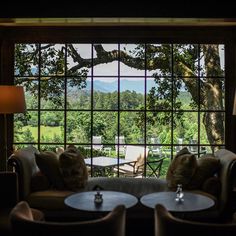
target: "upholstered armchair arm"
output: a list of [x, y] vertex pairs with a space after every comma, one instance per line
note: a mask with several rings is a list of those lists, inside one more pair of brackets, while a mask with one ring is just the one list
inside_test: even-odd
[[17, 151], [9, 157], [8, 162], [8, 168], [11, 169], [18, 174], [18, 179], [19, 185], [18, 183], [19, 193], [19, 200], [23, 200], [24, 199], [31, 193], [31, 189], [30, 185], [32, 176], [39, 171], [35, 161], [35, 155], [38, 151], [36, 148], [32, 147], [26, 147], [28, 148], [21, 149]]
[[236, 164], [236, 154], [228, 150], [224, 149], [220, 149], [215, 153], [216, 157], [220, 159], [221, 163], [221, 168], [219, 172], [219, 176], [221, 183], [221, 192], [219, 197], [220, 205], [220, 211], [222, 215], [227, 214], [232, 210], [231, 203], [233, 200], [234, 202], [233, 196], [232, 196], [235, 178]]

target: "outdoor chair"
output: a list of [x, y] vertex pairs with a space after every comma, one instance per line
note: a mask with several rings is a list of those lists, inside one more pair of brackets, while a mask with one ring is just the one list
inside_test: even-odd
[[196, 153], [198, 152], [197, 140], [195, 139], [191, 139], [189, 143], [189, 150], [190, 152], [195, 154]]
[[184, 138], [179, 138], [177, 140], [178, 142], [178, 146], [176, 146], [176, 152], [181, 151], [179, 150], [183, 149], [184, 145], [183, 147]]
[[[147, 169], [146, 173], [146, 176], [150, 177], [154, 175], [154, 176], [159, 177], [160, 173], [160, 172], [164, 158], [160, 158], [155, 160], [149, 160], [149, 149], [142, 146], [127, 145], [126, 150], [125, 156], [125, 160], [129, 160], [133, 161], [132, 163], [128, 164], [120, 165], [119, 168], [119, 173], [121, 176], [128, 177], [143, 177], [145, 173], [145, 160], [146, 162]], [[118, 171], [118, 168], [115, 168], [115, 171]]]
[[161, 157], [162, 155], [162, 147], [158, 145], [158, 146], [155, 144], [160, 144], [160, 142], [159, 138], [152, 138], [150, 139], [151, 143], [152, 144], [155, 146], [151, 146], [150, 153], [151, 151], [152, 156], [157, 156]]
[[126, 218], [126, 209], [124, 205], [118, 205], [111, 211], [106, 215], [101, 217], [97, 219], [82, 221], [64, 222], [59, 222], [45, 221], [43, 212], [35, 209], [30, 208], [30, 207], [26, 201], [21, 201], [13, 208], [10, 214], [10, 222], [12, 230], [14, 235], [35, 236], [57, 235], [58, 236], [76, 235], [85, 236], [96, 235], [111, 236], [109, 235], [118, 236], [125, 236]]
[[92, 138], [92, 142], [93, 144], [92, 148], [96, 150], [102, 150], [103, 149], [102, 140], [102, 136], [94, 136]]
[[155, 225], [155, 236], [172, 236], [176, 234], [177, 233], [182, 236], [211, 236], [209, 235], [220, 236], [224, 235], [227, 236], [232, 236], [236, 234], [236, 223], [218, 223], [200, 222], [187, 220], [180, 218], [178, 218], [173, 215], [162, 205], [158, 203], [155, 207], [154, 211]]
[[115, 148], [117, 156], [119, 152], [120, 155], [121, 154], [125, 154], [125, 148], [126, 148], [124, 144], [125, 144], [125, 137], [123, 136], [115, 136], [115, 145], [116, 143]]
[[[132, 162], [132, 163], [121, 165], [119, 167], [119, 174], [126, 177], [131, 176], [133, 177], [138, 176], [142, 176], [143, 174], [143, 168], [145, 160], [145, 150], [144, 146], [141, 146], [127, 145], [125, 155], [125, 160], [133, 161]], [[148, 149], [146, 149], [146, 159], [148, 155]], [[113, 168], [115, 169], [113, 170], [118, 172], [118, 168]]]

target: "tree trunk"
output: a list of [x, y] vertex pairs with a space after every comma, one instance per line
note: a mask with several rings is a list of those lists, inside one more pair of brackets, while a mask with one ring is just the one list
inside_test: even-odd
[[[223, 97], [222, 84], [223, 82], [221, 78], [217, 78], [213, 76], [222, 76], [222, 73], [220, 65], [220, 59], [218, 50], [219, 50], [217, 45], [204, 45], [203, 50], [205, 57], [206, 80], [201, 88], [201, 100], [203, 109], [210, 110], [204, 113], [203, 118], [203, 123], [205, 127], [209, 143], [215, 145], [224, 143], [224, 115], [221, 111], [224, 109], [223, 104]], [[212, 147], [213, 152], [220, 147]], [[213, 112], [209, 112], [212, 110], [216, 110]], [[220, 112], [215, 112], [215, 111], [219, 111]]]

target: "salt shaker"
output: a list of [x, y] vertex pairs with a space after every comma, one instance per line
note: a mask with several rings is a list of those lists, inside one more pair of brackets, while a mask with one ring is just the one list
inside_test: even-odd
[[103, 202], [102, 193], [101, 195], [100, 191], [96, 191], [98, 192], [94, 195], [94, 200], [95, 204], [101, 204]]
[[184, 197], [183, 199], [184, 195], [182, 188], [182, 184], [178, 184], [177, 187], [176, 194], [176, 198], [174, 199], [178, 202], [184, 201]]

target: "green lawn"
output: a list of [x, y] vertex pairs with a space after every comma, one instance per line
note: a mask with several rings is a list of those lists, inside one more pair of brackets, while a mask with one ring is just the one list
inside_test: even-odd
[[[41, 131], [41, 136], [43, 135], [48, 137], [48, 139], [53, 139], [53, 138], [56, 134], [57, 136], [61, 136], [65, 135], [61, 132], [61, 128], [59, 127], [42, 126], [40, 127]], [[32, 134], [32, 135], [36, 141], [38, 138], [38, 127], [26, 126], [22, 128], [22, 129], [23, 132], [27, 130], [28, 128]]]

